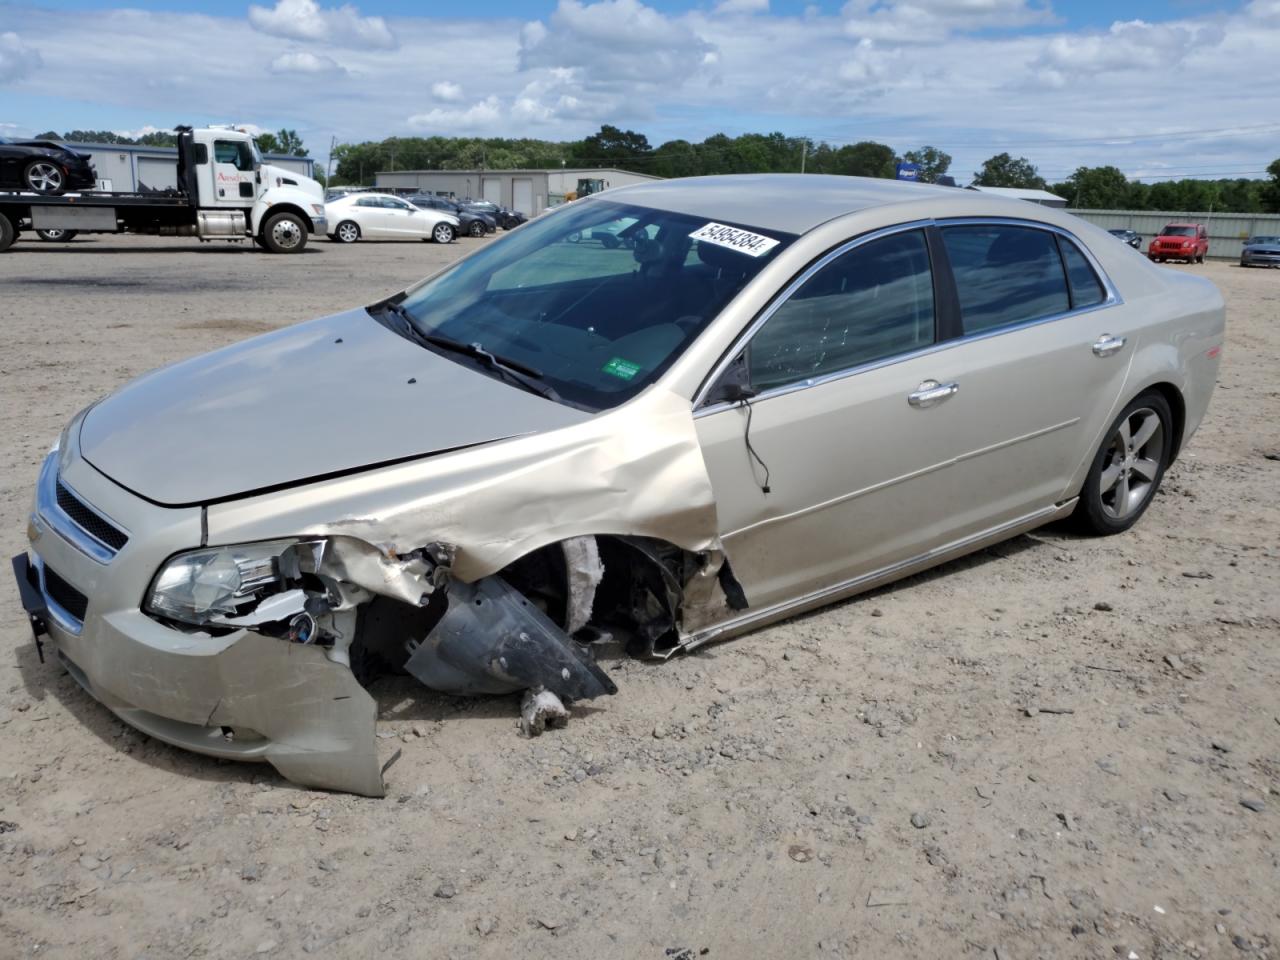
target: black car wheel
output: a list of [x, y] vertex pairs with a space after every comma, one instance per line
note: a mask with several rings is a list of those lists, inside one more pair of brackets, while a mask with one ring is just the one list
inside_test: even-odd
[[23, 179], [25, 186], [34, 192], [49, 195], [61, 195], [66, 188], [67, 177], [65, 171], [56, 162], [46, 159], [37, 159], [28, 164], [24, 170]]
[[1167, 399], [1158, 391], [1148, 391], [1135, 398], [1114, 422], [1098, 450], [1082, 488], [1072, 520], [1078, 531], [1096, 535], [1111, 535], [1129, 529], [1147, 509], [1159, 487], [1174, 448], [1173, 419]]
[[53, 242], [67, 242], [73, 239], [77, 235], [78, 231], [72, 229], [52, 228], [36, 230], [36, 234], [42, 241]]
[[485, 227], [482, 221], [476, 220], [469, 225], [468, 231], [468, 235], [473, 238], [480, 238], [484, 236], [485, 232]]

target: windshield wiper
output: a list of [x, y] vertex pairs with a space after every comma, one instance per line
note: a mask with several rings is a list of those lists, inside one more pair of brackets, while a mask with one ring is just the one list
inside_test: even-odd
[[414, 318], [400, 303], [386, 301], [378, 305], [379, 310], [396, 318], [400, 323], [406, 336], [418, 343], [469, 356], [523, 389], [557, 402], [563, 402], [558, 393], [548, 384], [539, 382], [545, 376], [540, 370], [516, 360], [492, 353], [477, 343], [465, 343], [437, 333], [426, 333], [417, 326]]
[[516, 360], [493, 353], [478, 343], [464, 343], [440, 334], [420, 332], [416, 334], [418, 339], [440, 348], [472, 357], [488, 368], [499, 373], [512, 382], [529, 391], [555, 401], [561, 401], [558, 393], [548, 384], [540, 382], [544, 376], [540, 370]]

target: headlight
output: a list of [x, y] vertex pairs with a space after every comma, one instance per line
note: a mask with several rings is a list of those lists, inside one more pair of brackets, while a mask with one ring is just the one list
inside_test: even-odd
[[209, 548], [177, 555], [166, 562], [155, 578], [143, 607], [147, 613], [199, 626], [248, 613], [264, 599], [285, 589], [305, 572], [314, 573], [323, 551], [324, 541], [300, 541], [291, 539]]

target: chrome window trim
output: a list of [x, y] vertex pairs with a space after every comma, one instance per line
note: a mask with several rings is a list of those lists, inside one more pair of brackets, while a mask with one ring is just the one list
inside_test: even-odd
[[[46, 458], [38, 480], [36, 492], [36, 511], [62, 539], [97, 563], [105, 565], [115, 558], [118, 550], [102, 542], [77, 524], [57, 503], [58, 464], [59, 454], [55, 451]], [[63, 486], [89, 508], [93, 510], [123, 534], [128, 535], [128, 530], [92, 506], [63, 479]]]
[[854, 238], [833, 249], [812, 264], [787, 286], [781, 295], [768, 305], [734, 342], [699, 388], [693, 402], [693, 416], [697, 418], [733, 408], [740, 403], [728, 401], [702, 406], [705, 396], [734, 359], [773, 315], [805, 282], [835, 259], [857, 246], [896, 233], [936, 226], [1006, 225], [1039, 229], [1058, 234], [1072, 242], [1094, 270], [1103, 286], [1105, 297], [1101, 302], [1063, 312], [1005, 325], [937, 342], [921, 349], [899, 354], [762, 391], [751, 399], [752, 403], [802, 390], [981, 340], [1119, 305], [1124, 302], [1108, 275], [1090, 249], [1070, 231], [1052, 224], [1006, 217], [965, 217], [914, 221], [876, 230]]

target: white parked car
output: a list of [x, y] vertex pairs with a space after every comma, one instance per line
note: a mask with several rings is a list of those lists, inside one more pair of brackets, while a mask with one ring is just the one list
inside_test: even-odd
[[352, 243], [362, 239], [418, 239], [446, 243], [452, 242], [458, 234], [459, 220], [443, 211], [422, 209], [393, 195], [373, 193], [354, 193], [325, 203], [326, 217], [330, 226], [329, 240], [345, 243]]

